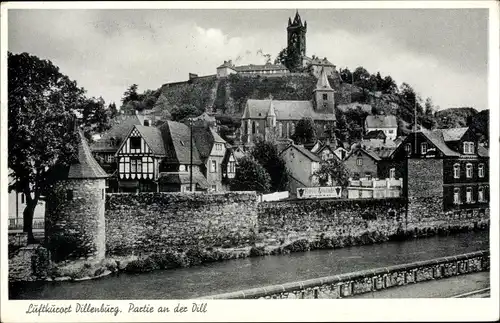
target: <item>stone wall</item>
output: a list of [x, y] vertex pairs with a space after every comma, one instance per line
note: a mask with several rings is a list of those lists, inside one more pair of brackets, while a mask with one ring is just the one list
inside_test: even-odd
[[257, 225], [257, 195], [253, 192], [200, 193], [150, 193], [132, 194], [122, 193], [108, 194], [106, 204], [106, 250], [108, 255], [124, 255], [162, 253], [172, 248], [211, 247], [248, 245], [254, 242]]
[[105, 255], [105, 222], [104, 218], [105, 208], [105, 179], [72, 179], [58, 182], [47, 197], [45, 229], [47, 240], [47, 248], [51, 251], [52, 260], [57, 261], [77, 259], [98, 260], [103, 259]]
[[384, 199], [336, 200], [325, 200], [315, 199], [295, 201], [286, 201], [263, 203], [259, 204], [259, 235], [265, 240], [276, 240], [280, 241], [287, 240], [306, 239], [313, 240], [321, 237], [348, 238], [359, 238], [369, 233], [382, 236], [381, 240], [386, 240], [392, 235], [396, 234], [399, 229], [403, 229], [406, 207], [406, 201], [400, 198]]
[[488, 228], [489, 224], [489, 208], [447, 211], [443, 211], [441, 197], [411, 197], [407, 208], [406, 198], [340, 200], [325, 200], [315, 199], [290, 201], [268, 202], [259, 204], [259, 214], [258, 218], [259, 238], [267, 243], [291, 241], [302, 239], [306, 239], [310, 242], [320, 242], [320, 248], [329, 247], [338, 247], [387, 241], [394, 238], [431, 236], [437, 234]]
[[472, 253], [407, 264], [398, 265], [389, 267], [366, 270], [357, 272], [288, 283], [280, 285], [268, 286], [235, 292], [203, 297], [203, 299], [329, 299], [342, 298], [389, 288], [431, 280], [484, 271], [488, 271], [490, 266], [489, 251], [480, 251]]

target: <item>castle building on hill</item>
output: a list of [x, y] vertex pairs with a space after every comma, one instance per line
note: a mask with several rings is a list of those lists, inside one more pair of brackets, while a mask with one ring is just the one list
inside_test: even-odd
[[297, 101], [273, 100], [272, 98], [264, 100], [249, 99], [246, 104], [241, 120], [241, 124], [240, 141], [245, 144], [251, 144], [256, 136], [260, 135], [266, 138], [273, 136], [279, 140], [290, 138], [293, 134], [298, 121], [309, 116], [315, 123], [318, 137], [323, 138], [333, 136], [333, 129], [336, 123], [334, 91], [330, 85], [325, 71], [323, 70], [318, 81], [311, 100], [307, 101]]
[[[314, 55], [311, 57], [306, 56], [306, 42], [307, 22], [302, 23], [298, 10], [293, 20], [289, 17], [287, 29], [287, 53], [290, 57], [290, 66], [293, 67], [293, 70], [307, 72], [319, 79], [322, 71], [325, 71], [327, 77], [339, 77], [335, 65], [328, 61], [326, 57], [322, 59]], [[221, 65], [217, 67], [216, 72], [217, 78], [224, 78], [231, 74], [250, 75], [281, 76], [289, 74], [291, 71], [285, 66], [281, 64], [273, 64], [267, 63], [263, 65], [256, 65], [252, 64], [239, 66], [235, 66], [231, 60], [227, 60]]]

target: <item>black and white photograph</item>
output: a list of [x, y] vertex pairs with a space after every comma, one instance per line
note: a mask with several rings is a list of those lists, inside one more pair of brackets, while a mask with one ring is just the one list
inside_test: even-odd
[[[241, 300], [227, 303], [223, 311], [246, 308], [239, 319], [270, 320], [258, 308], [279, 308], [272, 320], [294, 320], [290, 313], [301, 310], [297, 320], [319, 319], [318, 307], [333, 308], [321, 314], [324, 320], [351, 320], [360, 315], [369, 321], [379, 305], [386, 311], [405, 311], [405, 303], [390, 302], [428, 300], [419, 311], [431, 318], [440, 301], [449, 301], [447, 315], [478, 303], [498, 318], [498, 128], [498, 4], [494, 1], [448, 1], [441, 6], [403, 1], [377, 7], [376, 1], [329, 2], [307, 2], [211, 3], [108, 4], [2, 3], [1, 199], [2, 322], [49, 321], [107, 321], [238, 320], [235, 315], [222, 314], [223, 301]], [[471, 308], [468, 320], [480, 314]], [[366, 313], [355, 310], [366, 305]]]

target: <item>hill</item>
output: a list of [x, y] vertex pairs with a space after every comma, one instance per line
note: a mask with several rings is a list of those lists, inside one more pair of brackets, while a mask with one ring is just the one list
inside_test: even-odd
[[[248, 99], [265, 99], [271, 96], [277, 100], [310, 100], [317, 82], [315, 77], [306, 73], [292, 73], [285, 76], [246, 76], [234, 74], [218, 79], [215, 75], [193, 78], [188, 81], [166, 84], [157, 90], [147, 90], [151, 95], [141, 95], [145, 98], [151, 97], [157, 100], [143, 100], [142, 106], [160, 111], [174, 119], [197, 115], [207, 111], [215, 113], [225, 135], [232, 135], [239, 127], [239, 120]], [[434, 112], [434, 108], [429, 98], [423, 106], [419, 100], [414, 104], [416, 94], [409, 84], [404, 83], [398, 88], [394, 85], [388, 92], [377, 91], [377, 83], [357, 82], [353, 84], [345, 82], [337, 75], [328, 79], [335, 91], [336, 110], [339, 129], [337, 133], [342, 141], [353, 142], [361, 138], [364, 118], [369, 114], [392, 114], [397, 116], [400, 136], [408, 134], [413, 127], [415, 107], [417, 111], [418, 124], [428, 129], [458, 127], [472, 125], [487, 135], [487, 131], [482, 130], [488, 123], [488, 113], [479, 113], [473, 108], [453, 108]], [[378, 72], [376, 79], [382, 79]], [[187, 113], [178, 113], [183, 110]]]

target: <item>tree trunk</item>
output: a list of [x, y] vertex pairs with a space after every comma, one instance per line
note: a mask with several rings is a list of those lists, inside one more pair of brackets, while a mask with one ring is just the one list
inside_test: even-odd
[[27, 200], [27, 204], [23, 212], [23, 232], [27, 232], [28, 234], [27, 241], [28, 239], [28, 244], [36, 243], [38, 241], [34, 238], [33, 231], [33, 223], [34, 211], [37, 203], [35, 201], [31, 200]]

